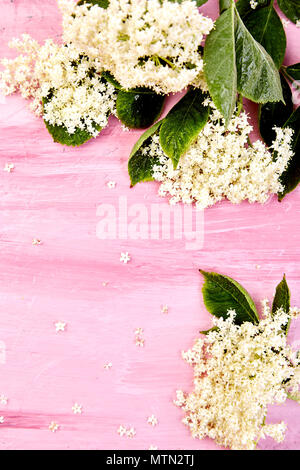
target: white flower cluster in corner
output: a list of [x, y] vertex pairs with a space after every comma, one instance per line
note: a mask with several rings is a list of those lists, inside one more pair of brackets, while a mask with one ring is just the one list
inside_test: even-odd
[[184, 423], [189, 427], [193, 437], [201, 439], [207, 437], [212, 438], [220, 445], [237, 450], [254, 450], [259, 439], [269, 436], [279, 442], [283, 440], [286, 427], [285, 423], [265, 424], [268, 404], [284, 403], [290, 393], [297, 393], [300, 381], [300, 362], [296, 355], [287, 344], [286, 336], [282, 329], [289, 321], [290, 315], [295, 316], [300, 314], [299, 309], [293, 309], [288, 315], [280, 308], [273, 317], [266, 301], [263, 303], [265, 316], [256, 326], [248, 321], [239, 326], [234, 323], [235, 311], [229, 311], [227, 319], [214, 319], [215, 330], [208, 333], [204, 339], [197, 339], [193, 348], [183, 353], [183, 357], [194, 369], [194, 390], [188, 394], [178, 391], [175, 403], [185, 411]]
[[[197, 207], [204, 209], [226, 198], [233, 203], [238, 203], [247, 199], [251, 202], [265, 203], [271, 193], [276, 194], [283, 190], [280, 177], [293, 153], [289, 147], [293, 132], [290, 128], [276, 129], [277, 136], [272, 148], [267, 149], [263, 142], [259, 140], [248, 146], [248, 139], [252, 128], [249, 124], [247, 115], [244, 111], [239, 116], [234, 115], [226, 129], [222, 115], [214, 107], [212, 102], [207, 99], [205, 104], [210, 105], [212, 110], [209, 120], [187, 152], [181, 158], [175, 171], [172, 162], [164, 153], [159, 143], [159, 135], [154, 135], [149, 146], [143, 149], [144, 154], [156, 159], [157, 164], [153, 165], [153, 177], [161, 183], [159, 190], [160, 196], [170, 196], [170, 204], [175, 204], [180, 201], [187, 204], [196, 203]], [[275, 160], [273, 156], [273, 149], [277, 152]]]
[[[105, 127], [109, 116], [115, 109], [116, 94], [113, 86], [104, 82], [96, 71], [101, 69], [98, 59], [91, 60], [73, 45], [59, 45], [48, 39], [42, 46], [28, 35], [23, 35], [22, 40], [16, 39], [9, 44], [23, 53], [13, 60], [3, 59], [1, 62], [5, 69], [0, 73], [1, 88], [6, 95], [19, 91], [25, 99], [33, 99], [30, 106], [36, 114], [42, 115], [46, 121], [53, 125], [64, 125], [70, 134], [74, 133], [77, 129], [86, 130], [95, 137], [98, 133], [96, 127]], [[43, 107], [42, 103], [43, 99], [47, 99]]]
[[164, 0], [110, 0], [108, 8], [104, 9], [96, 5], [93, 6], [86, 4], [77, 7], [73, 0], [57, 0], [63, 15], [64, 42], [68, 43], [73, 42], [91, 58], [100, 58], [101, 62], [105, 69], [111, 72], [124, 88], [145, 87], [151, 88], [159, 93], [177, 92], [192, 84], [205, 86], [203, 76], [203, 60], [199, 51], [204, 35], [208, 34], [213, 27], [213, 21], [199, 13], [198, 9], [194, 1], [185, 0], [181, 3]]

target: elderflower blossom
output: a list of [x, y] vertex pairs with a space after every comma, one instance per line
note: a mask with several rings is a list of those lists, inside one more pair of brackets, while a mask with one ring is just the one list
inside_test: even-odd
[[[159, 190], [159, 196], [170, 196], [170, 204], [175, 204], [180, 201], [188, 204], [195, 203], [201, 209], [208, 207], [226, 198], [233, 203], [239, 203], [247, 198], [251, 203], [256, 202], [265, 203], [271, 193], [275, 194], [283, 190], [280, 177], [293, 153], [290, 147], [293, 131], [288, 128], [275, 128], [277, 136], [271, 148], [267, 149], [263, 142], [258, 140], [251, 145], [247, 144], [252, 127], [249, 123], [247, 114], [243, 112], [239, 115], [234, 115], [227, 128], [220, 113], [214, 107], [210, 99], [205, 102], [211, 107], [211, 114], [209, 120], [199, 134], [196, 140], [181, 158], [176, 170], [174, 170], [172, 161], [164, 154], [159, 142], [159, 136], [156, 134], [149, 139], [142, 150], [143, 154], [153, 159], [153, 178], [161, 183]], [[273, 159], [273, 151], [277, 153]]]
[[107, 126], [108, 116], [114, 111], [116, 96], [114, 87], [103, 81], [96, 70], [102, 70], [97, 59], [92, 60], [82, 53], [73, 44], [63, 45], [56, 44], [51, 40], [46, 40], [42, 46], [28, 35], [23, 35], [22, 40], [16, 39], [9, 44], [23, 53], [13, 60], [3, 59], [1, 62], [5, 69], [0, 74], [1, 86], [4, 94], [8, 95], [18, 91], [24, 98], [33, 100], [30, 107], [38, 115], [43, 115], [44, 119], [51, 125], [64, 126], [71, 135], [78, 129], [87, 131], [95, 137], [99, 132], [99, 128]]
[[288, 323], [290, 315], [279, 309], [272, 317], [269, 306], [265, 303], [264, 308], [265, 317], [256, 324], [245, 322], [238, 326], [234, 322], [236, 311], [229, 311], [226, 319], [214, 318], [215, 329], [209, 332], [204, 339], [197, 339], [192, 349], [183, 353], [183, 357], [194, 369], [194, 390], [188, 394], [178, 390], [175, 404], [185, 411], [184, 423], [189, 427], [193, 437], [201, 439], [208, 437], [213, 439], [220, 445], [234, 449], [255, 449], [259, 439], [269, 436], [279, 442], [283, 440], [286, 427], [285, 423], [265, 424], [268, 405], [285, 402], [289, 392], [296, 393], [300, 382], [300, 363], [294, 360], [296, 356], [287, 343], [283, 327]]
[[193, 83], [199, 86], [204, 86], [203, 69], [203, 61], [199, 51], [204, 35], [208, 34], [213, 27], [213, 21], [199, 13], [195, 2], [187, 0], [180, 3], [164, 0], [141, 0], [133, 2], [129, 0], [110, 0], [108, 8], [104, 9], [96, 5], [85, 4], [78, 6], [71, 0], [58, 0], [58, 4], [63, 14], [64, 41], [76, 44], [92, 58], [99, 58], [104, 68], [112, 73], [125, 89], [145, 86], [161, 93], [178, 92]]

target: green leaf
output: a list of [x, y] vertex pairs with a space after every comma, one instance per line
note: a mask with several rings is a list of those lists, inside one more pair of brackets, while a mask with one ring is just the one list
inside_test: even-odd
[[285, 189], [278, 197], [279, 201], [282, 201], [285, 196], [296, 188], [300, 181], [300, 107], [298, 107], [290, 117], [285, 124], [284, 127], [288, 127], [293, 129], [294, 131], [292, 142], [292, 148], [294, 155], [291, 159], [286, 170], [282, 174], [280, 179]]
[[157, 132], [163, 121], [161, 120], [155, 124], [145, 132], [141, 136], [135, 144], [131, 152], [129, 159], [128, 166], [128, 170], [131, 181], [131, 185], [132, 187], [139, 182], [145, 181], [149, 181], [153, 180], [152, 173], [153, 164], [158, 163], [158, 159], [152, 158], [142, 153], [143, 148], [147, 146], [150, 142], [151, 136]]
[[[272, 313], [274, 316], [278, 309], [283, 308], [283, 310], [287, 313], [289, 313], [290, 309], [290, 292], [286, 279], [285, 275], [284, 275], [282, 280], [278, 285], [276, 288], [275, 296], [274, 297], [272, 307]], [[289, 320], [287, 324], [282, 328], [285, 333], [287, 334], [289, 330], [291, 319], [290, 317]]]
[[82, 5], [86, 3], [93, 5], [97, 5], [102, 8], [105, 9], [107, 9], [109, 5], [109, 0], [80, 0], [77, 4], [78, 6]]
[[[89, 140], [94, 137], [88, 132], [84, 130], [78, 129], [72, 134], [69, 134], [67, 130], [64, 126], [59, 126], [50, 124], [44, 120], [47, 129], [53, 138], [54, 142], [61, 143], [59, 144], [70, 146], [79, 146], [83, 144]], [[101, 127], [97, 126], [96, 128], [100, 133]]]
[[272, 313], [275, 314], [278, 309], [283, 308], [283, 309], [287, 314], [290, 310], [290, 292], [286, 279], [286, 278], [284, 274], [282, 281], [277, 285], [276, 290], [272, 306]]
[[205, 282], [202, 289], [204, 302], [206, 307], [210, 313], [218, 317], [226, 318], [228, 310], [235, 310], [236, 312], [235, 323], [240, 324], [247, 321], [255, 324], [259, 323], [259, 319], [255, 305], [252, 299], [246, 290], [237, 282], [229, 277], [213, 272], [207, 272], [200, 270], [205, 279]]
[[283, 61], [286, 48], [286, 35], [280, 18], [271, 4], [269, 6], [256, 10], [249, 14], [245, 20], [245, 25], [256, 41], [260, 43], [272, 58], [277, 68], [279, 68]]
[[271, 146], [276, 136], [273, 126], [282, 127], [293, 112], [293, 106], [292, 95], [290, 87], [285, 79], [281, 74], [281, 82], [285, 104], [281, 102], [273, 103], [267, 103], [260, 106], [259, 115], [259, 125], [260, 133], [262, 137], [268, 146]]
[[163, 150], [168, 157], [172, 160], [174, 168], [176, 168], [180, 158], [188, 149], [206, 123], [210, 112], [209, 107], [203, 105], [203, 100], [208, 96], [199, 89], [191, 89], [171, 110], [163, 121], [160, 132], [160, 143]]
[[245, 19], [247, 15], [253, 12], [253, 11], [257, 11], [261, 8], [267, 6], [271, 3], [271, 0], [255, 0], [258, 4], [255, 9], [255, 10], [252, 9], [250, 4], [250, 0], [238, 0], [236, 3], [236, 7], [242, 19]]
[[237, 88], [236, 58], [235, 55], [235, 36], [234, 32], [235, 26], [235, 17], [234, 6], [232, 3], [230, 8], [222, 13], [220, 17], [216, 20], [215, 27], [207, 37], [204, 49], [204, 71], [209, 91], [214, 103], [223, 116], [227, 124], [234, 110], [236, 102]]
[[294, 80], [299, 81], [300, 81], [300, 63], [299, 63], [286, 67], [285, 71], [288, 75], [290, 77]]
[[299, 0], [278, 0], [277, 2], [279, 7], [284, 14], [293, 22], [296, 23], [300, 18], [300, 4]]
[[147, 128], [155, 122], [161, 114], [165, 98], [165, 96], [147, 92], [142, 89], [136, 92], [119, 91], [116, 103], [117, 116], [123, 124], [129, 128]]
[[245, 26], [238, 13], [236, 12], [237, 21], [236, 22], [235, 37], [236, 55], [237, 77], [238, 75], [237, 86], [238, 92], [247, 98], [255, 102], [260, 103], [275, 102], [283, 100], [282, 92], [279, 73], [272, 59], [262, 46], [254, 39]]

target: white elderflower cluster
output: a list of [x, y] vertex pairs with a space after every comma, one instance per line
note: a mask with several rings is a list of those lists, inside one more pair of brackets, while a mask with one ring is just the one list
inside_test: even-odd
[[[276, 194], [283, 190], [280, 177], [293, 153], [290, 147], [293, 131], [288, 128], [283, 129], [275, 128], [277, 136], [271, 149], [266, 148], [263, 142], [259, 140], [249, 145], [249, 135], [252, 130], [247, 114], [243, 112], [239, 115], [234, 115], [227, 128], [220, 113], [213, 106], [211, 100], [206, 100], [205, 104], [209, 104], [212, 110], [209, 120], [199, 134], [196, 140], [181, 158], [175, 171], [172, 162], [164, 153], [160, 145], [158, 135], [154, 135], [149, 146], [142, 149], [145, 155], [155, 158], [156, 163], [153, 167], [153, 178], [161, 183], [159, 190], [160, 196], [170, 196], [170, 204], [175, 204], [180, 201], [187, 204], [196, 203], [197, 207], [204, 209], [226, 198], [233, 203], [239, 203], [246, 199], [250, 202], [256, 202], [265, 203], [271, 193]], [[276, 158], [273, 158], [273, 151], [276, 151]]]
[[42, 46], [28, 35], [23, 35], [22, 40], [16, 39], [11, 42], [10, 46], [18, 49], [22, 54], [11, 60], [4, 58], [1, 62], [5, 69], [0, 73], [1, 87], [6, 95], [19, 91], [25, 99], [32, 99], [31, 108], [37, 115], [42, 115], [47, 122], [53, 125], [64, 126], [71, 135], [78, 129], [86, 130], [94, 136], [98, 134], [99, 127], [104, 128], [107, 124], [108, 117], [115, 109], [116, 96], [114, 87], [102, 80], [98, 72], [101, 68], [98, 59], [92, 60], [82, 53], [73, 44], [59, 45], [48, 39]]
[[[287, 344], [286, 335], [282, 329], [288, 322], [291, 315], [280, 309], [272, 316], [267, 303], [264, 304], [265, 317], [256, 325], [246, 321], [239, 326], [234, 323], [235, 311], [229, 311], [226, 319], [214, 319], [215, 329], [211, 331], [202, 339], [197, 339], [192, 349], [183, 353], [183, 357], [194, 369], [194, 390], [188, 394], [178, 391], [175, 403], [185, 411], [184, 423], [189, 427], [193, 437], [201, 439], [208, 437], [213, 439], [220, 445], [237, 450], [250, 450], [255, 449], [259, 439], [269, 436], [279, 442], [283, 440], [286, 427], [285, 423], [266, 424], [267, 405], [284, 403], [290, 393], [297, 393], [300, 381], [300, 365], [296, 355]], [[292, 315], [296, 316], [295, 309]]]
[[57, 0], [63, 16], [64, 41], [68, 43], [73, 42], [91, 58], [100, 58], [103, 67], [112, 73], [125, 89], [137, 87], [148, 87], [160, 93], [178, 92], [192, 83], [199, 86], [204, 83], [203, 74], [203, 61], [199, 50], [204, 36], [208, 34], [213, 27], [213, 20], [200, 14], [194, 1], [185, 0], [181, 3], [164, 0], [111, 0], [107, 9], [87, 4], [76, 6], [73, 0]]

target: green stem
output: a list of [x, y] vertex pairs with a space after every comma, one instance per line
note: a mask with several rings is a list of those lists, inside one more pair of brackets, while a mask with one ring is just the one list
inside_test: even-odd
[[280, 69], [280, 71], [285, 78], [290, 82], [293, 83], [294, 81], [295, 80], [291, 77], [289, 75], [286, 71], [287, 67], [282, 65]]
[[238, 96], [237, 105], [237, 115], [238, 117], [243, 109], [243, 97], [240, 93]]
[[292, 395], [288, 392], [287, 393], [287, 398], [297, 402], [299, 402], [299, 398]]
[[165, 62], [174, 70], [176, 69], [176, 66], [169, 60], [163, 57], [158, 56], [158, 59], [163, 60]]

